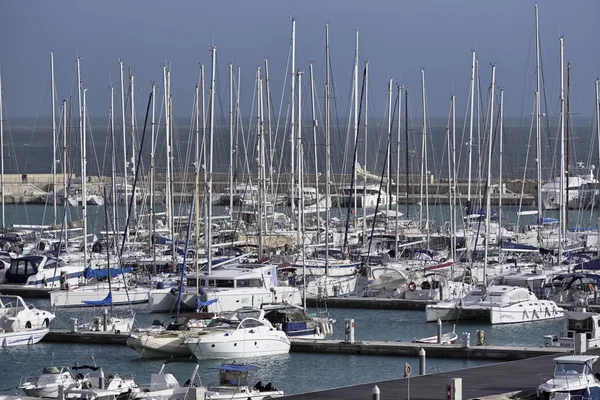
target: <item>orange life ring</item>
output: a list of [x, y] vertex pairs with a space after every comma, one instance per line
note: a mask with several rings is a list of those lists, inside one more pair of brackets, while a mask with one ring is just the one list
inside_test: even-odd
[[592, 292], [596, 289], [595, 288], [593, 284], [589, 283], [588, 286], [589, 291]]
[[411, 374], [412, 369], [410, 365], [411, 364], [406, 363], [404, 369], [404, 377], [409, 377]]
[[415, 291], [417, 286], [415, 282], [413, 281], [411, 281], [408, 285], [408, 289], [411, 291]]

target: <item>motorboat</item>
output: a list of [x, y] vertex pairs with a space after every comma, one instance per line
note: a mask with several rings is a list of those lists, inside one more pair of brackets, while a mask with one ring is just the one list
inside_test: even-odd
[[567, 310], [564, 311], [565, 322], [563, 331], [561, 335], [544, 335], [544, 344], [548, 347], [554, 346], [565, 347], [574, 347], [576, 334], [585, 334], [586, 340], [586, 348], [594, 348], [600, 346], [600, 314], [588, 311], [584, 306], [578, 306], [573, 311]]
[[210, 367], [219, 371], [219, 386], [209, 386], [206, 395], [206, 400], [245, 400], [250, 399], [257, 400], [278, 398], [284, 396], [284, 392], [275, 388], [271, 383], [263, 384], [260, 380], [252, 388], [248, 384], [248, 373], [252, 371], [258, 370], [258, 366], [239, 364], [225, 364], [220, 366]]
[[38, 309], [33, 305], [27, 305], [22, 297], [14, 295], [0, 295], [0, 328], [5, 332], [11, 332], [28, 331], [48, 328], [50, 323], [55, 317], [54, 313]]
[[300, 286], [305, 286], [305, 291], [308, 296], [323, 297], [336, 297], [349, 295], [355, 291], [356, 285], [358, 280], [358, 276], [356, 273], [353, 275], [343, 276], [307, 275]]
[[84, 274], [84, 268], [75, 266], [66, 266], [57, 262], [56, 258], [47, 256], [31, 255], [16, 258], [11, 260], [11, 264], [5, 274], [6, 283], [42, 288], [55, 289], [61, 288], [62, 289], [77, 285]]
[[560, 357], [554, 359], [555, 363], [555, 368], [552, 378], [537, 388], [537, 398], [544, 400], [564, 400], [587, 399], [595, 399], [600, 398], [600, 381], [595, 373], [593, 373], [593, 365], [600, 356], [594, 355], [569, 355]]
[[549, 300], [539, 300], [528, 288], [503, 285], [494, 285], [487, 287], [484, 297], [470, 304], [458, 303], [459, 315], [459, 319], [482, 319], [487, 320], [492, 324], [501, 324], [527, 322], [545, 320], [559, 318], [563, 317], [564, 310], [556, 305], [555, 301]]
[[277, 304], [264, 304], [260, 307], [265, 311], [265, 317], [272, 325], [286, 333], [287, 337], [306, 339], [322, 339], [333, 334], [333, 320], [326, 317], [311, 316], [301, 307], [296, 305], [276, 303]]
[[108, 314], [108, 310], [105, 308], [102, 316], [95, 315], [90, 322], [78, 325], [77, 329], [83, 331], [92, 331], [96, 332], [105, 331], [116, 333], [128, 333], [132, 331], [135, 318], [135, 313], [132, 313], [132, 317], [118, 317]]
[[460, 294], [456, 297], [452, 299], [438, 302], [438, 303], [426, 306], [426, 322], [436, 322], [438, 319], [442, 321], [455, 321], [461, 318], [462, 307], [466, 305], [475, 304], [483, 299], [488, 288], [483, 284], [477, 284], [470, 291], [464, 292], [465, 294], [461, 296]]
[[[172, 357], [163, 363], [158, 373], [151, 373], [150, 384], [141, 386], [139, 392], [133, 394], [130, 398], [133, 400], [154, 400], [158, 399], [173, 400], [182, 400], [190, 398], [201, 399], [209, 399], [206, 395], [207, 391], [202, 385], [198, 372], [199, 365], [197, 360], [188, 358], [176, 358]], [[185, 383], [181, 384], [173, 374], [165, 371], [166, 367], [174, 363], [193, 363], [194, 367], [191, 376]]]
[[[588, 184], [598, 183], [594, 176], [593, 170], [596, 168], [592, 165], [586, 170], [583, 163], [579, 162], [576, 169], [590, 171], [586, 174], [576, 174], [573, 176], [569, 176], [564, 184], [565, 188], [561, 188], [561, 181], [560, 177], [556, 177], [552, 181], [542, 185], [541, 189], [542, 203], [545, 209], [550, 210], [559, 209], [561, 203], [561, 199], [566, 200], [566, 204], [569, 209], [576, 209], [587, 206], [584, 202], [585, 198], [584, 193], [580, 193], [580, 189], [583, 192]], [[561, 189], [565, 192], [561, 196]]]
[[127, 340], [127, 345], [137, 351], [142, 358], [162, 358], [170, 356], [183, 357], [190, 357], [192, 354], [187, 347], [183, 343], [186, 338], [193, 337], [207, 326], [214, 314], [212, 313], [186, 313], [173, 317], [173, 321], [161, 330], [150, 329], [146, 331], [138, 332], [133, 332]]
[[243, 306], [258, 307], [263, 303], [284, 302], [301, 305], [301, 293], [298, 288], [279, 284], [277, 274], [277, 266], [272, 264], [250, 263], [238, 263], [231, 265], [213, 265], [211, 273], [205, 272], [198, 275], [194, 274], [186, 275], [183, 292], [179, 296], [180, 288], [158, 288], [149, 291], [149, 307], [151, 312], [168, 312], [176, 308], [177, 302], [181, 300], [180, 306], [187, 309], [218, 313], [222, 311], [233, 311]]
[[416, 338], [412, 341], [415, 343], [419, 343], [440, 344], [454, 344], [459, 336], [455, 332], [454, 326], [452, 332], [445, 333], [440, 336], [440, 340], [438, 342], [438, 335], [434, 336], [422, 338]]
[[65, 390], [82, 388], [81, 379], [77, 378], [69, 367], [51, 366], [43, 369], [41, 374], [36, 377], [28, 377], [22, 378], [18, 388], [22, 390], [26, 396], [49, 398], [58, 398], [59, 392], [59, 386]]
[[265, 317], [265, 310], [246, 307], [224, 315], [214, 318], [210, 323], [207, 328], [199, 332], [197, 336], [186, 339], [184, 343], [197, 359], [232, 359], [282, 354], [290, 353], [290, 342], [285, 332], [276, 329]]

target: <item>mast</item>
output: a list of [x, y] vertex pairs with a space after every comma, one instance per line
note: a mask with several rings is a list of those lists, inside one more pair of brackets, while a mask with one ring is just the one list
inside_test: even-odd
[[[203, 181], [205, 188], [208, 183], [207, 164], [206, 166], [207, 158], [207, 151], [206, 126], [207, 122], [206, 111], [206, 101], [205, 97], [206, 93], [205, 86], [205, 68], [204, 64], [200, 64], [201, 71], [200, 76], [201, 84], [200, 88], [201, 94], [201, 101], [202, 105], [201, 109], [202, 113], [201, 117], [202, 119], [202, 140], [203, 144], [202, 149]], [[204, 232], [206, 249], [207, 255], [211, 250], [211, 244], [208, 240], [208, 202], [206, 198], [204, 198], [203, 212], [204, 216]], [[230, 193], [233, 190], [230, 185]], [[205, 191], [204, 196], [206, 195], [206, 189]], [[232, 197], [230, 194], [230, 200]]]
[[[421, 192], [420, 197], [421, 199], [420, 216], [421, 223], [423, 220], [423, 212], [422, 208], [423, 200], [425, 201], [426, 217], [425, 215], [426, 220], [425, 225], [427, 237], [427, 246], [429, 249], [429, 239], [430, 235], [429, 222], [429, 209], [428, 205], [429, 197], [428, 189], [427, 152], [427, 121], [426, 108], [425, 85], [425, 78], [424, 69], [421, 69], [421, 75], [423, 119], [422, 144], [421, 177]], [[423, 182], [424, 184], [425, 192], [423, 197]]]
[[[399, 236], [398, 238], [399, 228], [399, 192], [400, 170], [400, 162], [401, 132], [401, 123], [402, 95], [402, 87], [398, 83], [397, 87], [398, 107], [398, 121], [396, 151], [397, 155], [396, 162], [396, 189], [395, 220], [395, 260], [398, 256], [398, 244]], [[366, 150], [365, 153], [366, 156]]]
[[565, 193], [565, 168], [567, 165], [565, 158], [565, 113], [564, 82], [564, 39], [562, 36], [559, 40], [560, 48], [560, 162], [560, 182], [560, 194], [559, 207], [560, 211], [559, 220], [559, 263], [562, 259], [563, 247], [563, 239], [565, 238], [566, 230], [567, 213], [566, 210], [568, 199], [568, 192]]
[[[369, 64], [367, 60], [365, 63], [365, 113], [364, 136], [364, 170], [368, 171], [367, 165], [368, 133], [368, 103], [369, 93], [368, 89], [369, 75]], [[367, 209], [363, 205], [362, 209], [363, 219], [362, 223], [363, 233], [362, 237], [364, 246], [366, 244], [367, 236], [366, 234], [367, 230], [366, 222], [367, 218]], [[364, 174], [363, 179], [363, 199], [366, 199], [367, 193], [367, 174]]]
[[541, 223], [542, 211], [542, 201], [541, 188], [542, 184], [541, 169], [541, 123], [540, 87], [540, 54], [539, 31], [538, 7], [535, 3], [535, 22], [536, 58], [536, 83], [535, 104], [536, 112], [535, 110], [536, 124], [536, 152], [537, 186], [537, 203], [538, 219]]
[[[151, 220], [152, 232], [152, 237], [156, 239], [155, 207], [154, 209], [155, 178], [156, 169], [155, 162], [155, 145], [156, 140], [155, 131], [155, 96], [156, 86], [154, 82], [152, 84], [152, 104], [151, 127], [151, 131], [150, 176], [150, 199], [149, 212]], [[152, 273], [156, 275], [156, 247], [153, 242], [151, 245], [153, 256], [153, 269]], [[113, 158], [115, 153], [113, 152]]]
[[[120, 70], [121, 98], [122, 135], [123, 143], [123, 183], [123, 192], [125, 208], [125, 220], [127, 221], [129, 217], [128, 197], [127, 188], [128, 179], [127, 178], [127, 149], [126, 130], [125, 107], [124, 71], [123, 66], [123, 61], [119, 58]], [[166, 105], [166, 99], [165, 102]]]
[[51, 96], [52, 118], [52, 130], [53, 152], [52, 184], [53, 190], [53, 224], [56, 225], [57, 221], [57, 193], [56, 188], [57, 184], [56, 179], [56, 168], [57, 164], [56, 151], [56, 126], [55, 103], [55, 91], [54, 68], [54, 54], [52, 51], [50, 54], [51, 78]]
[[199, 296], [199, 276], [198, 271], [199, 265], [199, 223], [201, 211], [199, 207], [199, 185], [200, 163], [200, 133], [199, 126], [200, 120], [199, 116], [200, 112], [199, 99], [199, 88], [197, 83], [195, 87], [194, 99], [195, 103], [195, 151], [194, 174], [194, 208], [195, 220], [194, 225], [195, 231], [194, 238], [195, 242], [194, 247], [194, 261], [196, 280], [196, 296]]
[[82, 170], [82, 190], [81, 194], [82, 200], [82, 216], [84, 224], [83, 248], [84, 260], [84, 267], [88, 267], [87, 246], [88, 244], [87, 239], [87, 166], [86, 133], [86, 117], [87, 113], [86, 106], [86, 95], [87, 89], [83, 89], [82, 118], [81, 144], [82, 154], [81, 160]]
[[[359, 54], [358, 50], [359, 40], [359, 33], [360, 32], [356, 31], [355, 48], [355, 52], [353, 77], [354, 117], [354, 143], [358, 142], [357, 141], [358, 131], [358, 112], [359, 106], [358, 101], [358, 66]], [[353, 207], [354, 211], [354, 228], [357, 228], [357, 186], [355, 183], [353, 190], [354, 190], [353, 197], [354, 203]], [[356, 168], [353, 168], [353, 182], [356, 182]], [[363, 198], [362, 205], [363, 209], [366, 208], [366, 198]]]
[[408, 91], [406, 87], [404, 88], [405, 98], [405, 152], [406, 174], [406, 183], [405, 181], [406, 189], [406, 213], [408, 218], [409, 213], [409, 209], [410, 199], [409, 195], [410, 193], [410, 174], [409, 176], [410, 169], [409, 146], [408, 116]]
[[[67, 100], [63, 98], [63, 169], [63, 185], [65, 197], [64, 208], [68, 208], [68, 202], [66, 201], [67, 191], [67, 154], [68, 150], [67, 143]], [[63, 227], [65, 242], [65, 244], [68, 238], [67, 219], [67, 211], [63, 212]], [[0, 132], [0, 147], [2, 147], [1, 154], [2, 184], [3, 185], [4, 173], [3, 175], [4, 167], [3, 148], [2, 135]], [[1, 111], [1, 87], [0, 89], [0, 131], [1, 129], [2, 120]], [[2, 216], [4, 222], [4, 196], [2, 196]], [[2, 188], [2, 193], [4, 193], [3, 187]]]
[[569, 61], [567, 64], [567, 86], [566, 109], [566, 114], [565, 118], [566, 128], [566, 144], [565, 165], [565, 175], [567, 183], [566, 184], [566, 199], [564, 207], [564, 211], [565, 221], [563, 228], [565, 235], [563, 239], [566, 237], [566, 232], [568, 227], [569, 221], [569, 215], [567, 211], [568, 207], [568, 195], [569, 187], [568, 183], [570, 174], [570, 161], [569, 157], [570, 153], [570, 132], [571, 124], [570, 97], [570, 75], [571, 65]]
[[386, 186], [386, 216], [385, 221], [386, 229], [388, 226], [388, 220], [387, 215], [389, 214], [391, 198], [392, 198], [391, 191], [390, 180], [391, 182], [391, 153], [392, 131], [392, 103], [393, 79], [390, 78], [388, 82], [388, 135], [386, 155], [387, 159], [386, 161], [387, 165], [386, 170], [387, 179]]
[[297, 71], [298, 87], [298, 113], [297, 136], [297, 143], [298, 163], [297, 163], [299, 187], [299, 198], [298, 221], [297, 231], [302, 243], [303, 237], [302, 238], [303, 231], [304, 219], [304, 202], [303, 181], [304, 177], [302, 173], [303, 160], [302, 149], [303, 149], [302, 142], [301, 119], [302, 121], [302, 85], [301, 87], [303, 71]]
[[326, 152], [325, 169], [326, 175], [325, 179], [326, 197], [325, 204], [326, 210], [325, 233], [325, 276], [328, 276], [329, 264], [329, 238], [330, 216], [330, 173], [331, 175], [330, 166], [330, 108], [329, 98], [330, 78], [330, 61], [328, 25], [327, 23], [325, 26], [325, 36], [326, 54], [325, 58], [326, 68], [326, 82], [324, 90], [325, 100], [325, 146]]
[[268, 58], [265, 58], [265, 71], [266, 103], [267, 125], [266, 127], [268, 138], [269, 147], [268, 145], [269, 157], [265, 157], [265, 168], [268, 168], [269, 181], [271, 185], [271, 191], [274, 192], [275, 190], [273, 186], [273, 167], [272, 163], [273, 145], [272, 141], [271, 120], [271, 94], [269, 76]]
[[498, 217], [498, 238], [500, 238], [500, 246], [499, 250], [501, 259], [502, 262], [502, 204], [504, 187], [503, 186], [503, 157], [504, 115], [504, 89], [500, 89], [500, 107], [499, 130], [499, 194]]
[[208, 213], [206, 223], [208, 227], [207, 245], [209, 249], [207, 256], [208, 262], [208, 273], [211, 274], [212, 270], [212, 202], [213, 168], [214, 121], [214, 116], [215, 112], [214, 108], [215, 92], [216, 58], [216, 54], [217, 48], [212, 45], [211, 50], [212, 67], [211, 72], [210, 101], [209, 112], [209, 162], [208, 185]]
[[[167, 67], [163, 65], [163, 83], [164, 97], [165, 119], [165, 129], [166, 159], [165, 194], [165, 217], [166, 223], [172, 234], [171, 225], [170, 215], [173, 211], [171, 207], [171, 191], [170, 193], [171, 185], [171, 174], [170, 167], [171, 151], [170, 128], [169, 90], [168, 83], [169, 78], [168, 75]], [[170, 239], [175, 240], [173, 234]]]
[[453, 263], [451, 267], [451, 277], [454, 276], [454, 263], [456, 260], [456, 229], [457, 225], [456, 212], [456, 145], [455, 141], [456, 139], [456, 100], [454, 94], [451, 98], [452, 106], [452, 120], [451, 155], [452, 159], [451, 166], [451, 181], [452, 183], [450, 187], [451, 193], [451, 255]]
[[[233, 67], [232, 63], [229, 63], [229, 147], [230, 151], [229, 164], [229, 186], [230, 190], [229, 203], [229, 215], [230, 223], [233, 223], [233, 160], [235, 156], [233, 149], [233, 140], [234, 136], [233, 127]], [[202, 104], [204, 110], [204, 101], [203, 99]], [[203, 73], [203, 65], [202, 67], [202, 75]], [[203, 95], [204, 97], [204, 90]]]
[[[114, 246], [115, 250], [117, 241], [116, 222], [117, 219], [116, 214], [116, 151], [115, 134], [114, 111], [114, 87], [110, 86], [110, 120], [111, 142], [111, 202], [113, 210], [112, 216], [113, 220], [113, 229], [115, 230], [113, 233]], [[108, 216], [106, 216], [107, 232], [108, 236]], [[105, 196], [105, 197], [105, 206], [108, 202]], [[106, 194], [104, 191], [104, 196]]]
[[[135, 159], [136, 154], [135, 137], [135, 110], [134, 95], [135, 91], [134, 86], [134, 75], [130, 74], [130, 95], [131, 127], [131, 158], [132, 180], [135, 175], [136, 164]], [[135, 193], [133, 193], [133, 186], [131, 195], [133, 208], [132, 209], [132, 218], [135, 225], [137, 216], [137, 208], [136, 203], [137, 201]], [[127, 187], [125, 190], [127, 191]]]
[[[294, 218], [295, 212], [295, 156], [295, 107], [295, 81], [294, 76], [296, 72], [295, 67], [295, 42], [296, 40], [295, 35], [296, 19], [292, 17], [291, 56], [291, 68], [292, 72], [291, 87], [291, 121], [290, 144], [291, 151], [290, 156], [291, 168], [290, 172], [291, 180], [291, 191], [290, 193], [292, 218]], [[296, 244], [300, 245], [300, 235], [298, 230]]]
[[314, 77], [313, 72], [313, 64], [312, 61], [309, 65], [310, 82], [311, 98], [311, 109], [312, 121], [313, 133], [314, 155], [315, 183], [315, 195], [316, 203], [315, 203], [317, 223], [317, 232], [316, 239], [318, 245], [320, 242], [320, 211], [319, 204], [320, 200], [319, 191], [319, 180], [317, 141], [317, 131], [318, 121], [316, 116], [315, 97]]
[[487, 275], [488, 253], [488, 249], [490, 240], [491, 204], [490, 188], [491, 184], [491, 172], [493, 140], [493, 125], [494, 93], [495, 87], [496, 69], [495, 65], [492, 65], [492, 77], [490, 90], [490, 94], [489, 117], [490, 115], [488, 146], [488, 160], [486, 186], [486, 207], [485, 218], [486, 216], [485, 231], [486, 243], [484, 253], [484, 261], [483, 284], [487, 286]]
[[262, 113], [263, 109], [262, 96], [262, 83], [260, 69], [258, 65], [256, 78], [257, 80], [257, 101], [258, 105], [257, 116], [257, 127], [258, 163], [258, 216], [257, 220], [258, 224], [258, 258], [261, 259], [263, 255], [263, 216], [264, 198], [263, 183], [264, 179], [263, 172], [263, 124]]
[[3, 96], [2, 85], [2, 79], [1, 68], [0, 71], [0, 182], [1, 202], [2, 224], [2, 228], [6, 228], [5, 209], [5, 188], [4, 165], [4, 138], [3, 115], [3, 101], [2, 94]]
[[472, 156], [473, 134], [473, 125], [475, 94], [475, 73], [476, 57], [476, 53], [473, 49], [472, 54], [471, 84], [470, 90], [471, 88], [470, 94], [471, 98], [470, 105], [470, 126], [469, 130], [468, 153], [468, 178], [467, 197], [467, 201], [470, 202], [471, 200], [471, 189], [472, 167]]

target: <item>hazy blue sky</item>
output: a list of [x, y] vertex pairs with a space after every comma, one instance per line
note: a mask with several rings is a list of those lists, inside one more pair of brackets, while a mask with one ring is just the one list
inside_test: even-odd
[[[412, 113], [420, 113], [420, 68], [425, 67], [429, 114], [435, 116], [447, 116], [451, 92], [456, 94], [459, 117], [465, 113], [470, 75], [471, 49], [477, 49], [481, 70], [481, 86], [487, 92], [492, 62], [497, 65], [497, 84], [505, 89], [506, 114], [516, 116], [531, 113], [534, 90], [534, 2], [529, 0], [489, 1], [485, 0], [289, 1], [164, 1], [155, 0], [133, 1], [14, 1], [0, 1], [0, 59], [2, 68], [5, 117], [50, 115], [49, 52], [55, 51], [57, 97], [75, 95], [75, 58], [81, 55], [83, 84], [88, 90], [89, 115], [108, 115], [110, 84], [117, 85], [119, 72], [117, 59], [122, 58], [135, 75], [139, 114], [145, 106], [152, 81], [163, 83], [161, 66], [167, 59], [172, 68], [172, 90], [177, 116], [189, 115], [200, 61], [210, 66], [209, 44], [218, 46], [218, 83], [221, 97], [226, 93], [228, 62], [241, 67], [243, 104], [247, 114], [252, 99], [256, 66], [269, 56], [274, 102], [279, 103], [290, 41], [291, 15], [297, 17], [297, 67], [308, 73], [308, 62], [314, 61], [318, 92], [324, 83], [324, 24], [329, 22], [333, 73], [339, 93], [338, 112], [346, 115], [351, 79], [355, 30], [360, 31], [360, 58], [370, 60], [371, 103], [375, 114], [383, 115], [388, 77], [410, 88]], [[594, 80], [600, 73], [599, 30], [600, 0], [549, 0], [540, 2], [540, 26], [546, 89], [552, 112], [558, 111], [558, 45], [561, 34], [565, 37], [567, 59], [572, 62], [572, 111], [589, 115], [594, 114]]]

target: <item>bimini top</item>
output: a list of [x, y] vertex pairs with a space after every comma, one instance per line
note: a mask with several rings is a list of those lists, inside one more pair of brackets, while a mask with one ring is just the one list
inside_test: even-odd
[[235, 364], [224, 364], [220, 366], [209, 367], [211, 368], [209, 369], [215, 369], [220, 371], [231, 372], [241, 372], [254, 371], [259, 369], [259, 367], [253, 365]]
[[553, 359], [558, 363], [573, 363], [582, 364], [590, 362], [592, 363], [596, 362], [596, 361], [600, 356], [594, 355], [571, 355], [567, 356], [563, 356]]

